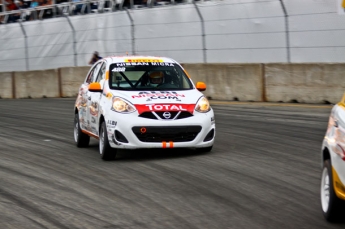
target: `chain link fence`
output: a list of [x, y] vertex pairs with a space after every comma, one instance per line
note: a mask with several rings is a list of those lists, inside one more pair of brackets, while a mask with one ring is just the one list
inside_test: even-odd
[[[152, 1], [148, 1], [144, 5], [135, 5], [135, 1], [123, 2], [97, 0], [85, 2], [72, 2], [57, 6], [53, 5], [47, 8], [52, 10], [52, 18], [47, 19], [43, 18], [42, 8], [32, 9], [30, 14], [39, 15], [28, 21], [19, 19], [14, 23], [0, 24], [0, 71], [18, 71], [46, 69], [70, 66], [86, 66], [94, 51], [98, 51], [102, 56], [131, 54], [142, 55], [168, 56], [184, 63], [268, 63], [345, 62], [345, 30], [344, 15], [338, 14], [338, 0], [249, 0], [193, 1], [177, 4], [173, 1], [162, 4]], [[77, 5], [83, 3], [80, 13], [74, 15], [74, 10]], [[0, 15], [5, 20], [4, 16], [19, 12], [5, 12]], [[91, 3], [97, 3], [98, 7], [92, 11]]]

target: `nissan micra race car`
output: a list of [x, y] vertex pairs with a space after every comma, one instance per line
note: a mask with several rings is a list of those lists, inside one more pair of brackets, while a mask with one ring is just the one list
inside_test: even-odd
[[322, 146], [322, 167], [323, 169], [321, 179], [321, 204], [324, 216], [328, 221], [333, 222], [345, 219], [345, 93], [341, 101], [333, 107], [330, 115], [326, 134]]
[[199, 151], [204, 152], [211, 151], [215, 136], [215, 120], [214, 113], [206, 97], [200, 92], [206, 89], [205, 83], [199, 81], [194, 85], [187, 73], [181, 65], [172, 59], [163, 57], [133, 56], [125, 56], [121, 57], [107, 57], [100, 60], [92, 66], [80, 88], [75, 105], [74, 136], [77, 147], [87, 147], [91, 136], [99, 140], [99, 152], [102, 159], [110, 160], [115, 158], [117, 149], [165, 148], [194, 148]]

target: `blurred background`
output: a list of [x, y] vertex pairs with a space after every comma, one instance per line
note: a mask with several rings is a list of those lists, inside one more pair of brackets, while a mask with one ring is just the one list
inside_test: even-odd
[[94, 0], [90, 1], [78, 0], [0, 0], [0, 72], [48, 69], [71, 66], [86, 66], [94, 51], [98, 51], [101, 56], [134, 54], [145, 55], [168, 56], [183, 63], [345, 63], [345, 18], [342, 0], [221, 0], [203, 1], [181, 0], [177, 1], [149, 0]]

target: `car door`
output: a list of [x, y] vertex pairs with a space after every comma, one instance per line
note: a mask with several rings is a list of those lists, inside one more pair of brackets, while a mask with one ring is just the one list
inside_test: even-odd
[[89, 85], [92, 81], [94, 76], [94, 72], [96, 68], [96, 64], [95, 66], [92, 66], [86, 77], [85, 81], [84, 81], [79, 90], [77, 105], [79, 113], [79, 119], [80, 125], [82, 129], [87, 130], [88, 128], [87, 116], [88, 108], [88, 87]]
[[[87, 90], [86, 95], [86, 99], [87, 103], [85, 117], [86, 127], [85, 129], [90, 132], [94, 133], [94, 131], [92, 131], [91, 118], [92, 115], [90, 115], [95, 113], [94, 108], [92, 103], [92, 99], [91, 99], [94, 92], [89, 92], [91, 91]], [[88, 85], [91, 83], [95, 82], [101, 66], [103, 62], [99, 62], [97, 63], [96, 63], [92, 72], [91, 79]]]
[[[90, 131], [94, 134], [98, 136], [99, 126], [100, 106], [100, 102], [102, 95], [102, 93], [98, 92], [92, 92], [88, 91], [89, 98], [88, 96], [89, 107], [88, 105], [89, 111], [88, 115], [89, 114], [88, 118], [90, 125]], [[99, 69], [98, 68], [97, 74], [94, 75], [93, 82], [96, 82], [101, 83], [102, 79], [106, 78], [105, 77], [106, 67], [106, 63], [104, 62], [100, 62]], [[101, 85], [102, 87], [103, 89], [103, 85]]]

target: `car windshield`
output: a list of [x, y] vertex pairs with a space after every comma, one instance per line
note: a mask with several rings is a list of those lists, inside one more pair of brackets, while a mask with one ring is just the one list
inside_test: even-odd
[[162, 91], [167, 90], [186, 90], [193, 89], [193, 86], [190, 80], [186, 75], [181, 67], [177, 64], [170, 63], [142, 62], [138, 62], [136, 63], [115, 63], [110, 65], [109, 72], [109, 85], [111, 89], [123, 90], [127, 90], [132, 91], [132, 90], [149, 91], [158, 89]]

